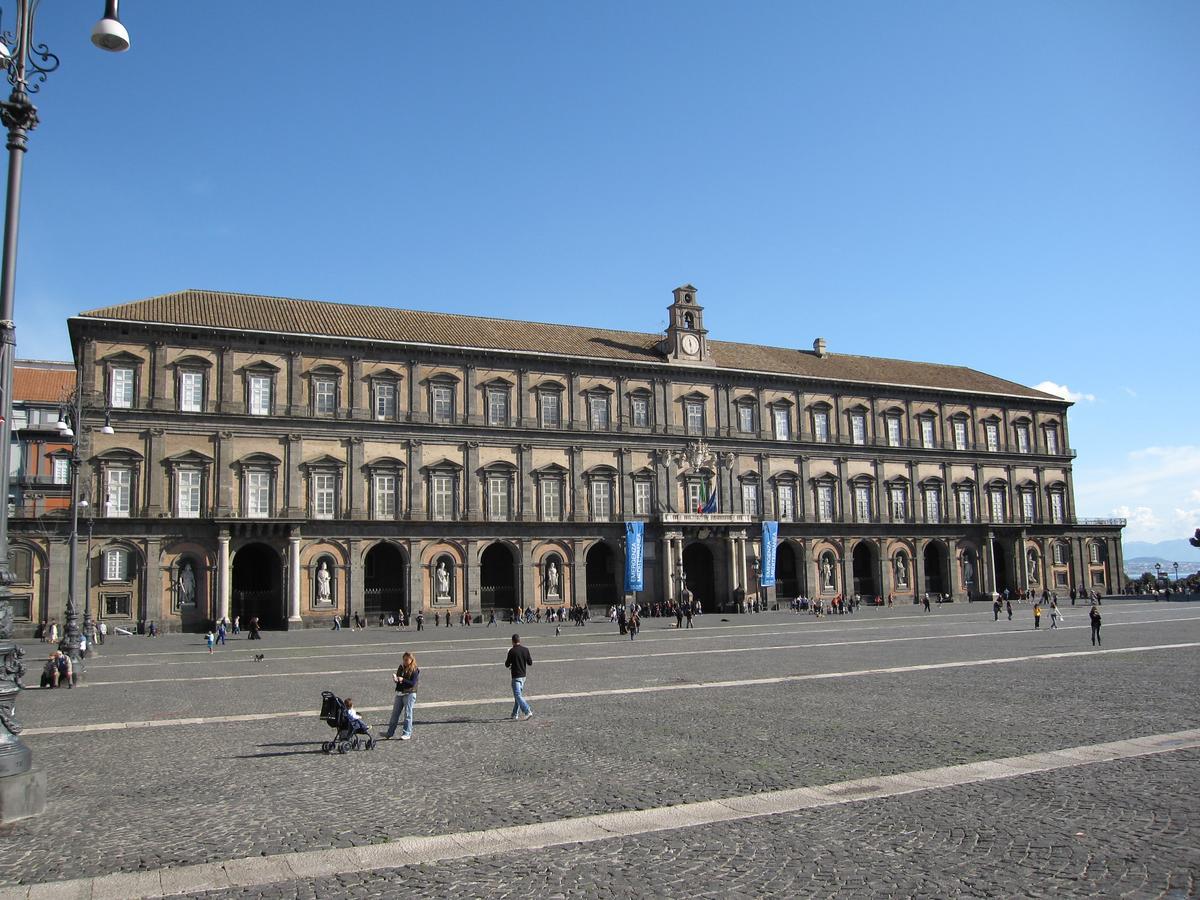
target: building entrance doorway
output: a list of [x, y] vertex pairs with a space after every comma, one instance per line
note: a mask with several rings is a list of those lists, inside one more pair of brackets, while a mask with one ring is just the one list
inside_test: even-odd
[[925, 591], [932, 595], [939, 595], [947, 593], [947, 554], [943, 545], [936, 541], [931, 541], [925, 545], [924, 556]]
[[590, 548], [586, 557], [586, 601], [588, 606], [603, 609], [618, 603], [619, 596], [616, 567], [616, 557], [612, 549], [608, 544], [601, 542]]
[[684, 548], [683, 557], [684, 581], [694, 600], [699, 601], [703, 612], [716, 612], [723, 611], [716, 601], [713, 566], [713, 557], [708, 547], [701, 543], [694, 543]]
[[481, 556], [480, 573], [480, 588], [481, 610], [488, 612], [492, 610], [509, 611], [517, 607], [516, 576], [514, 557], [511, 550], [504, 544], [497, 542], [486, 548]]
[[802, 594], [799, 575], [800, 567], [795, 548], [789, 543], [784, 542], [778, 545], [776, 553], [776, 597], [780, 600], [793, 600]]
[[393, 544], [382, 542], [369, 549], [364, 561], [364, 614], [368, 622], [377, 622], [380, 616], [396, 617], [402, 610], [406, 616], [410, 613], [407, 595], [407, 569], [405, 557], [401, 550]]
[[1007, 556], [1003, 547], [999, 542], [993, 540], [992, 545], [994, 584], [994, 592], [1002, 594], [1011, 587], [1008, 576], [1008, 563]]
[[860, 541], [855, 547], [852, 554], [853, 584], [853, 593], [871, 600], [880, 593], [877, 586], [877, 556], [872, 546], [867, 541]]
[[283, 629], [286, 623], [282, 586], [283, 574], [281, 558], [275, 549], [263, 543], [253, 543], [240, 548], [234, 556], [232, 564], [230, 617], [239, 618], [242, 629], [248, 629], [252, 618], [257, 617], [261, 629]]

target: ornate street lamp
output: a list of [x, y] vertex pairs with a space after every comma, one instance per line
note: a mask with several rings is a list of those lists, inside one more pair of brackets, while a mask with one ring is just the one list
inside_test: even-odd
[[[0, 101], [0, 122], [8, 130], [6, 146], [9, 152], [3, 242], [0, 246], [0, 638], [7, 638], [12, 615], [8, 591], [13, 579], [8, 557], [8, 509], [13, 367], [16, 346], [14, 320], [15, 280], [23, 161], [29, 134], [38, 124], [38, 114], [29, 96], [38, 92], [50, 73], [59, 68], [59, 58], [34, 37], [34, 24], [41, 0], [15, 0], [15, 27], [0, 34], [0, 63], [13, 89], [6, 101]], [[17, 736], [21, 728], [12, 716], [20, 678], [4, 675], [0, 683], [0, 768], [0, 777], [25, 779], [29, 784], [5, 790], [4, 796], [25, 797], [24, 801], [0, 807], [0, 822], [37, 814], [45, 807], [35, 799], [44, 796], [44, 773], [31, 771], [30, 753]], [[106, 51], [119, 52], [129, 48], [129, 35], [119, 21], [117, 0], [106, 0], [104, 16], [92, 30], [92, 43]], [[18, 647], [9, 641], [0, 641], [0, 672], [20, 672]], [[73, 508], [77, 509], [77, 489], [73, 487]], [[40, 792], [33, 784], [40, 781]]]

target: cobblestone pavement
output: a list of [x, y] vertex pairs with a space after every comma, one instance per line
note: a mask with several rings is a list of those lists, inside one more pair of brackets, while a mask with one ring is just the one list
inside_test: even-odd
[[[527, 688], [538, 716], [531, 722], [508, 722], [509, 703], [422, 709], [422, 703], [504, 696], [508, 685], [501, 661], [512, 627], [365, 633], [314, 631], [271, 634], [262, 643], [233, 642], [211, 658], [190, 634], [107, 642], [80, 691], [31, 691], [21, 697], [20, 718], [29, 727], [312, 710], [304, 717], [93, 732], [32, 734], [27, 740], [51, 781], [48, 815], [0, 829], [0, 886], [323, 848], [368, 845], [404, 836], [489, 828], [788, 788], [1172, 731], [1200, 725], [1194, 687], [1200, 666], [1197, 648], [1171, 648], [791, 682], [539, 701], [539, 693], [642, 688], [1090, 651], [1084, 609], [1067, 610], [1069, 627], [1034, 633], [1028, 608], [995, 624], [988, 608], [958, 605], [934, 610], [871, 610], [824, 621], [786, 614], [704, 617], [693, 631], [664, 630], [655, 619], [634, 643], [607, 627], [521, 626], [536, 659]], [[320, 883], [279, 886], [282, 896], [368, 896], [395, 892], [397, 879], [418, 895], [768, 894], [985, 895], [989, 886], [1043, 879], [1061, 893], [1154, 895], [1174, 888], [1189, 894], [1200, 855], [1180, 836], [1197, 827], [1197, 754], [1181, 753], [851, 806], [576, 848], [372, 873]], [[389, 672], [404, 647], [416, 652], [424, 670], [414, 741], [384, 743], [376, 752], [327, 757], [318, 747], [332, 732], [315, 716], [322, 688], [353, 695], [361, 708], [390, 704]], [[1200, 609], [1163, 604], [1106, 602], [1104, 650], [1200, 642]]]

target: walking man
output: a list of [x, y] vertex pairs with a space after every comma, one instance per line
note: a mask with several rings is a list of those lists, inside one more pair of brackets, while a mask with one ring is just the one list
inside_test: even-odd
[[525, 646], [521, 644], [519, 634], [512, 634], [512, 646], [509, 650], [506, 658], [505, 665], [510, 671], [514, 704], [510, 718], [514, 721], [518, 720], [519, 714], [523, 713], [526, 720], [530, 719], [535, 715], [523, 695], [523, 691], [528, 669], [532, 664], [531, 654]]
[[1091, 638], [1093, 647], [1101, 645], [1100, 631], [1102, 622], [1099, 609], [1094, 603], [1090, 610], [1089, 615], [1091, 630]]

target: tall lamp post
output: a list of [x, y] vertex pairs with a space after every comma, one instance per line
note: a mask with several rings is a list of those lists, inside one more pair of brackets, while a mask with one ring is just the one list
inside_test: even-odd
[[1179, 573], [1179, 563], [1174, 561], [1173, 566], [1175, 574], [1175, 580], [1176, 588], [1178, 591]]
[[[6, 101], [0, 101], [0, 122], [7, 130], [8, 167], [3, 242], [0, 246], [0, 672], [0, 762], [0, 776], [5, 786], [0, 792], [0, 824], [39, 814], [45, 809], [45, 772], [32, 769], [31, 751], [19, 740], [20, 725], [14, 719], [15, 698], [20, 687], [20, 649], [9, 640], [12, 614], [9, 592], [14, 577], [9, 563], [8, 514], [13, 368], [16, 345], [14, 319], [15, 282], [23, 158], [27, 149], [29, 132], [38, 125], [38, 115], [29, 95], [37, 93], [49, 74], [58, 68], [60, 61], [45, 43], [38, 43], [34, 36], [35, 19], [42, 0], [15, 0], [15, 27], [0, 34], [0, 63], [13, 89]], [[129, 49], [129, 37], [118, 16], [118, 0], [106, 0], [104, 17], [92, 28], [91, 40], [97, 47], [114, 53]]]

